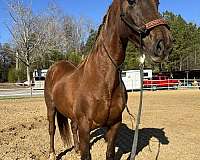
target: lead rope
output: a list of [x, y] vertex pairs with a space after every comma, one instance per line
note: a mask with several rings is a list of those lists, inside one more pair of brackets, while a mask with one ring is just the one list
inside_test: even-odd
[[131, 160], [135, 160], [137, 148], [138, 141], [139, 129], [140, 120], [142, 111], [143, 103], [143, 75], [144, 63], [145, 57], [142, 51], [142, 35], [140, 32], [140, 51], [141, 55], [140, 64], [140, 78], [141, 84], [140, 99], [139, 107], [137, 117], [136, 119], [135, 130], [134, 138], [132, 148], [130, 159]]

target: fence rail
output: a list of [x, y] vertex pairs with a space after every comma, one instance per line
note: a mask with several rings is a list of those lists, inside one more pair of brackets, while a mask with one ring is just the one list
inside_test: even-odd
[[[44, 90], [42, 89], [34, 89], [34, 83], [33, 86], [29, 87], [25, 85], [22, 83], [0, 83], [0, 97], [26, 97], [43, 96], [44, 94]], [[147, 86], [145, 87], [144, 85], [144, 90], [150, 90], [152, 91], [156, 90], [160, 90], [183, 89], [200, 89], [200, 79], [169, 79], [169, 81], [170, 83], [166, 83], [166, 82], [162, 84], [164, 86], [161, 86], [161, 84], [151, 83], [153, 84], [148, 84], [148, 88]], [[180, 82], [178, 83], [172, 83], [171, 84], [170, 80], [176, 80]], [[151, 80], [154, 81], [158, 81], [156, 80]], [[135, 89], [131, 90], [134, 91], [134, 90]]]
[[33, 83], [30, 88], [22, 83], [0, 83], [0, 95], [1, 99], [3, 97], [28, 97], [43, 96], [43, 92], [45, 91], [42, 90], [37, 90], [33, 89]]
[[[152, 91], [156, 90], [169, 89], [167, 90], [174, 89], [199, 89], [200, 85], [200, 79], [169, 79], [157, 80], [147, 79], [149, 80], [144, 80], [144, 86], [143, 84], [144, 90], [152, 90]], [[131, 91], [140, 90], [140, 83], [137, 83], [137, 85], [134, 84], [136, 84], [134, 79], [129, 79], [128, 83], [126, 80], [125, 87], [127, 84], [128, 91]]]

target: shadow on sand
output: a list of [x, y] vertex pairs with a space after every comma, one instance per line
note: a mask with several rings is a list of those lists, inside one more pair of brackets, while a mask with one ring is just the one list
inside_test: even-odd
[[[160, 151], [160, 144], [166, 145], [169, 144], [168, 136], [167, 138], [166, 136], [163, 128], [159, 129], [160, 128], [144, 128], [139, 130], [139, 136], [137, 149], [136, 153], [138, 154], [140, 152], [147, 146], [148, 146], [152, 138], [156, 139], [156, 140], [158, 143], [158, 149], [157, 153], [156, 158], [155, 160], [158, 160], [159, 155]], [[132, 145], [134, 134], [134, 130], [128, 128], [126, 124], [122, 124], [121, 128], [120, 128], [116, 142], [116, 147], [118, 147], [118, 151], [117, 149], [115, 160], [119, 160], [122, 158], [123, 154], [131, 153]], [[92, 141], [91, 142], [91, 146], [93, 145], [101, 139], [104, 138], [105, 132], [106, 134], [106, 129], [104, 128], [100, 128], [91, 133], [91, 137]], [[59, 159], [67, 153], [73, 149], [73, 147], [69, 149], [68, 149], [57, 156], [57, 159]], [[128, 160], [130, 158], [129, 156]]]

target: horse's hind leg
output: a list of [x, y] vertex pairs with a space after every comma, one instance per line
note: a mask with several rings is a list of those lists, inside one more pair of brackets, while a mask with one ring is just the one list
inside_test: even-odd
[[114, 160], [115, 154], [115, 139], [116, 141], [118, 131], [121, 124], [121, 121], [117, 123], [110, 127], [108, 131], [105, 136], [106, 141], [108, 142], [106, 154], [106, 160]]
[[74, 146], [75, 152], [78, 152], [79, 150], [79, 146], [78, 133], [78, 125], [76, 121], [72, 120], [71, 123], [72, 132], [73, 136]]
[[55, 128], [56, 130], [55, 123], [55, 118], [56, 110], [54, 105], [52, 104], [50, 105], [48, 105], [47, 108], [47, 114], [49, 123], [49, 127], [50, 143], [50, 155], [49, 160], [55, 160], [56, 157], [55, 156], [54, 142]]

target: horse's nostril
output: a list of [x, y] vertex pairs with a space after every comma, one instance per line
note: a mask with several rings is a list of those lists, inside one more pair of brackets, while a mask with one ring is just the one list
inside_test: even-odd
[[155, 55], [158, 56], [163, 56], [165, 48], [164, 43], [164, 41], [163, 40], [159, 40], [159, 42], [158, 40], [155, 46]]

